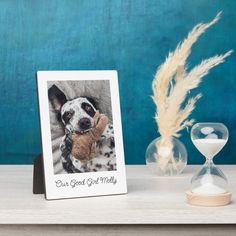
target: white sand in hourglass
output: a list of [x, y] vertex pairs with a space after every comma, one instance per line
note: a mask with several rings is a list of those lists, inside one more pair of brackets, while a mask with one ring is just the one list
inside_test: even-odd
[[221, 188], [218, 186], [214, 184], [214, 180], [211, 174], [205, 174], [201, 180], [201, 184], [200, 186], [193, 189], [192, 192], [203, 195], [208, 194], [218, 194], [225, 193], [226, 191], [225, 189]]
[[193, 142], [197, 149], [207, 158], [211, 158], [213, 157], [223, 148], [227, 141], [226, 139], [208, 139], [204, 138], [206, 139], [194, 139]]

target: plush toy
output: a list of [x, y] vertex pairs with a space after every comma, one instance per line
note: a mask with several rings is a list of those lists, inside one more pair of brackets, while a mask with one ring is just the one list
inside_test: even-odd
[[72, 142], [73, 140], [72, 149], [72, 155], [77, 159], [83, 162], [86, 162], [94, 157], [96, 153], [96, 142], [100, 137], [104, 131], [106, 126], [108, 123], [108, 117], [103, 114], [101, 114], [97, 111], [93, 119], [94, 119], [94, 127], [90, 130], [83, 134], [78, 134], [76, 133], [72, 134]]

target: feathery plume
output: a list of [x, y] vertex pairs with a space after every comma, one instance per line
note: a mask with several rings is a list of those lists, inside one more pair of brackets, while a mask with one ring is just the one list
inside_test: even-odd
[[[211, 22], [204, 24], [199, 24], [193, 28], [184, 41], [178, 45], [174, 52], [170, 53], [163, 64], [158, 69], [152, 84], [153, 92], [153, 100], [156, 105], [157, 109], [155, 117], [160, 133], [162, 137], [179, 136], [179, 132], [184, 128], [193, 122], [186, 120], [195, 107], [195, 103], [200, 97], [198, 96], [190, 100], [185, 109], [181, 109], [182, 104], [185, 100], [188, 93], [191, 89], [198, 87], [203, 77], [209, 73], [210, 69], [221, 63], [223, 63], [225, 58], [229, 56], [233, 52], [232, 50], [222, 55], [212, 57], [203, 61], [188, 73], [186, 71], [185, 67], [186, 61], [191, 52], [192, 45], [196, 42], [200, 35], [204, 33], [206, 29], [213, 25], [220, 19], [221, 13], [220, 11]], [[174, 79], [174, 85], [173, 86], [173, 78]]]

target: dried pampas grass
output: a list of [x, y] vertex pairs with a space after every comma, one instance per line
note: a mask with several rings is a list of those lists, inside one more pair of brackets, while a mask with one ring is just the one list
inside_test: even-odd
[[[165, 61], [158, 69], [152, 84], [153, 93], [152, 97], [157, 109], [156, 110], [155, 118], [161, 138], [160, 142], [157, 143], [159, 150], [166, 149], [166, 147], [171, 148], [171, 138], [180, 136], [180, 131], [187, 127], [192, 125], [193, 120], [188, 118], [194, 109], [197, 101], [202, 95], [200, 94], [185, 101], [189, 91], [199, 86], [203, 78], [211, 69], [219, 64], [224, 62], [224, 59], [230, 55], [233, 51], [229, 51], [222, 55], [217, 55], [208, 59], [204, 60], [198, 65], [188, 72], [186, 69], [186, 62], [191, 52], [191, 47], [205, 31], [207, 29], [214, 24], [220, 19], [221, 13], [220, 11], [211, 22], [203, 24], [202, 23], [195, 26], [184, 41], [178, 45], [174, 52], [169, 53], [169, 54]], [[173, 158], [170, 153], [169, 157], [162, 163], [163, 169], [167, 162]], [[158, 154], [162, 157], [161, 153]]]
[[200, 35], [204, 33], [206, 29], [216, 23], [220, 18], [221, 13], [218, 13], [216, 17], [210, 22], [205, 24], [199, 24], [193, 28], [193, 30], [189, 33], [187, 38], [181, 43], [177, 47], [175, 51], [170, 53], [169, 54], [166, 60], [158, 69], [152, 84], [153, 94], [152, 98], [156, 105], [157, 109], [155, 117], [159, 132], [163, 138], [168, 138], [172, 136], [179, 137], [179, 132], [183, 129], [192, 124], [193, 120], [188, 120], [189, 116], [194, 109], [196, 101], [201, 97], [201, 94], [189, 99], [186, 105], [182, 109], [182, 104], [185, 102], [188, 92], [198, 86], [202, 80], [203, 77], [214, 67], [219, 64], [224, 62], [224, 59], [230, 55], [233, 51], [229, 51], [225, 54], [212, 57], [203, 61], [189, 72], [187, 72], [185, 67], [187, 58], [190, 54], [192, 45], [196, 42]]

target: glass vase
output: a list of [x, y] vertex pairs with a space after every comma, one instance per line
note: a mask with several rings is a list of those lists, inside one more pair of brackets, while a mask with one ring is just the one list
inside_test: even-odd
[[164, 139], [161, 137], [155, 139], [151, 142], [147, 148], [146, 153], [146, 162], [147, 166], [153, 174], [160, 176], [173, 176], [178, 175], [183, 171], [187, 164], [187, 151], [183, 143], [176, 138], [172, 137], [167, 139]]

